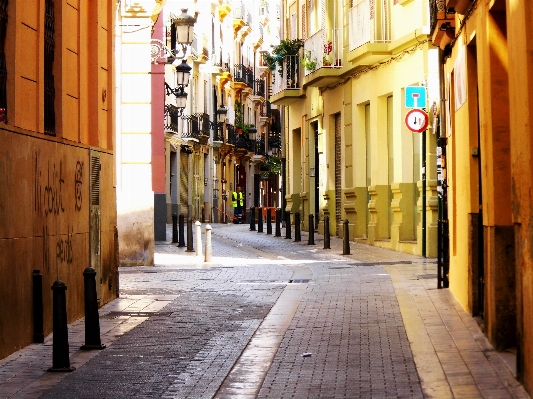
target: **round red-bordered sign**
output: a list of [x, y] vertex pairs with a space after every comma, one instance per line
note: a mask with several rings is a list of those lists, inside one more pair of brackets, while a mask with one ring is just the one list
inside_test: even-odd
[[428, 116], [426, 112], [420, 109], [412, 109], [406, 114], [405, 121], [406, 125], [408, 129], [415, 133], [420, 133], [427, 129], [429, 120]]

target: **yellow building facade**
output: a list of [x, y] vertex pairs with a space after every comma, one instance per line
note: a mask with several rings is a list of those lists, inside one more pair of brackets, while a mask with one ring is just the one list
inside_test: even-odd
[[33, 275], [42, 276], [43, 330], [36, 334], [38, 340], [52, 331], [52, 283], [61, 279], [68, 288], [66, 295], [68, 322], [78, 319], [84, 314], [84, 270], [90, 265], [97, 271], [97, 293], [101, 306], [117, 296], [116, 225], [116, 212], [114, 184], [114, 133], [113, 112], [114, 84], [112, 58], [113, 19], [114, 7], [104, 0], [45, 0], [30, 2], [15, 0], [2, 0], [0, 4], [0, 137], [3, 143], [0, 150], [0, 238], [0, 269], [4, 283], [0, 289], [3, 305], [0, 310], [0, 359], [34, 341], [33, 298]]
[[384, 1], [375, 3], [368, 1], [283, 1], [284, 38], [288, 40], [302, 39], [302, 47], [295, 61], [287, 57], [298, 68], [292, 69], [287, 63], [283, 71], [275, 71], [272, 103], [283, 107], [284, 155], [287, 161], [286, 186], [287, 210], [294, 214], [299, 211], [303, 229], [308, 229], [311, 218], [316, 227], [323, 233], [325, 216], [329, 218], [329, 232], [343, 237], [345, 220], [348, 220], [349, 239], [398, 251], [435, 257], [437, 249], [437, 223], [436, 136], [432, 123], [425, 133], [426, 174], [424, 207], [423, 184], [423, 134], [410, 132], [405, 123], [406, 112], [405, 87], [422, 85], [428, 91], [426, 109], [439, 99], [438, 85], [437, 50], [433, 48], [428, 36], [427, 5], [411, 1]]
[[516, 374], [528, 392], [533, 393], [533, 320], [528, 310], [532, 303], [532, 272], [531, 195], [532, 179], [531, 156], [533, 81], [532, 40], [528, 29], [533, 27], [533, 12], [524, 1], [493, 1], [487, 2], [457, 0], [434, 3], [432, 28], [433, 42], [442, 49], [443, 89], [445, 104], [441, 135], [446, 142], [446, 175], [448, 188], [448, 208], [450, 247], [450, 264], [449, 277], [450, 289], [463, 307], [480, 320], [485, 334], [496, 349], [516, 353]]

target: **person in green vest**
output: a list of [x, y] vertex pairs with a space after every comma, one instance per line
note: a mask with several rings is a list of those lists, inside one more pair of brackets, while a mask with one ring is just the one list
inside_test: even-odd
[[241, 191], [242, 190], [241, 186], [237, 186], [236, 190], [238, 190], [232, 193], [232, 204], [234, 212], [234, 223], [236, 224], [240, 224], [242, 223], [243, 201], [243, 195]]

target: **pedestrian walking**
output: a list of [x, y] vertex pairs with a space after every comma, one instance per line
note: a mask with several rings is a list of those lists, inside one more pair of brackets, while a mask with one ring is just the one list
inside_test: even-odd
[[232, 193], [232, 204], [234, 212], [234, 216], [233, 221], [236, 224], [240, 224], [242, 223], [243, 201], [243, 195], [241, 190], [242, 190], [241, 186], [237, 186], [236, 190], [238, 190]]

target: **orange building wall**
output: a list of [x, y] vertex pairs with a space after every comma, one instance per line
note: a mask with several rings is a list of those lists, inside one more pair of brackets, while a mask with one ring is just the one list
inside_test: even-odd
[[0, 309], [0, 359], [33, 342], [32, 295], [32, 270], [38, 270], [43, 274], [44, 334], [52, 333], [52, 283], [60, 278], [67, 286], [67, 312], [69, 323], [84, 315], [83, 270], [91, 264], [89, 251], [90, 155], [92, 150], [100, 154], [100, 198], [101, 270], [97, 280], [102, 279], [100, 306], [117, 296], [117, 256], [116, 211], [113, 108], [114, 86], [112, 58], [113, 48], [113, 20], [115, 4], [106, 0], [55, 0], [55, 52], [54, 63], [56, 134], [52, 136], [44, 134], [44, 1], [9, 0], [6, 46], [7, 81], [7, 124], [0, 124], [0, 248], [0, 274], [5, 282], [0, 287], [0, 295], [4, 304]]

